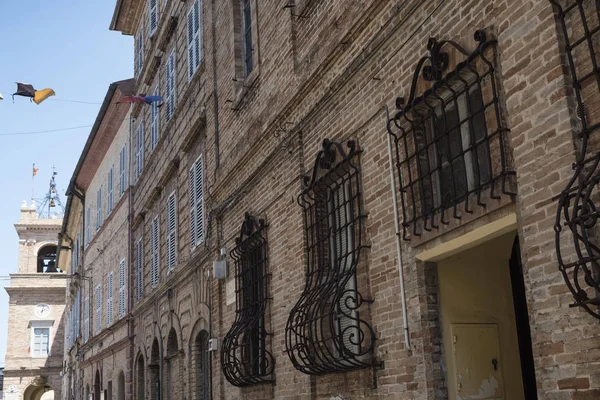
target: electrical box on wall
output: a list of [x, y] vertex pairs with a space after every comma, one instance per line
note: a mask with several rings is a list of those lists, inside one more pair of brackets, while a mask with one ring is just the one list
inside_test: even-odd
[[208, 351], [210, 352], [219, 350], [218, 349], [218, 340], [217, 338], [213, 338], [208, 340]]
[[213, 277], [216, 279], [225, 279], [227, 276], [227, 264], [226, 260], [219, 260], [217, 261], [213, 261]]

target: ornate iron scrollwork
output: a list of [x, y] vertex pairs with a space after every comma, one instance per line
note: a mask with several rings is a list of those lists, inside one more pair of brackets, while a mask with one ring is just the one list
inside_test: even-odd
[[[598, 64], [598, 56], [600, 52], [600, 25], [598, 21], [600, 6], [598, 1], [566, 0], [562, 1], [550, 0], [555, 10], [565, 41], [565, 46], [577, 109], [575, 113], [579, 121], [581, 132], [581, 144], [576, 161], [573, 165], [574, 174], [566, 187], [557, 198], [558, 204], [555, 225], [555, 243], [560, 271], [575, 301], [571, 306], [579, 306], [600, 320], [600, 251], [597, 228], [598, 212], [596, 204], [599, 200], [598, 185], [600, 181], [600, 152], [594, 153], [590, 148], [590, 135], [600, 129], [600, 120], [597, 113], [600, 100], [600, 68]], [[591, 104], [595, 109], [588, 110], [587, 104]]]
[[[472, 199], [476, 199], [476, 204], [485, 208], [484, 192], [489, 189], [489, 199], [500, 199], [502, 195], [514, 195], [514, 172], [511, 167], [511, 159], [508, 147], [507, 129], [502, 118], [495, 67], [494, 46], [497, 40], [488, 40], [484, 31], [477, 31], [474, 36], [479, 45], [473, 52], [469, 52], [453, 41], [439, 41], [430, 37], [428, 44], [429, 54], [421, 58], [416, 66], [408, 99], [400, 97], [396, 100], [397, 112], [390, 118], [388, 114], [387, 128], [395, 144], [395, 155], [402, 210], [403, 236], [405, 240], [449, 223], [448, 214], [457, 220], [465, 213], [472, 213]], [[453, 70], [445, 73], [450, 66], [450, 50], [465, 58]], [[416, 95], [420, 80], [433, 82], [420, 96]]]
[[299, 299], [291, 311], [287, 321], [285, 342], [286, 350], [295, 368], [307, 374], [320, 374], [345, 371], [374, 366], [374, 349], [376, 337], [373, 328], [364, 318], [366, 305], [373, 301], [363, 297], [358, 289], [357, 270], [361, 252], [365, 245], [362, 240], [365, 216], [362, 210], [357, 146], [354, 141], [347, 141], [346, 146], [325, 139], [322, 149], [317, 156], [311, 177], [304, 177], [305, 188], [299, 196], [298, 201], [303, 210], [307, 267], [305, 287]]
[[266, 227], [263, 219], [256, 221], [250, 214], [246, 213], [239, 238], [236, 239], [236, 247], [232, 250], [231, 255], [235, 263], [236, 301], [236, 315], [235, 320], [231, 328], [224, 338], [221, 355], [222, 366], [225, 377], [232, 384], [236, 386], [245, 386], [273, 381], [274, 358], [270, 350], [270, 336], [265, 325], [265, 315], [269, 298], [268, 293], [267, 248]]

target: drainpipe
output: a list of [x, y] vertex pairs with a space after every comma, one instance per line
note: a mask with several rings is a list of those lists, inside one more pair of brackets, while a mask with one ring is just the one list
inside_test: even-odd
[[218, 95], [217, 72], [217, 63], [216, 56], [217, 52], [216, 47], [216, 18], [215, 5], [216, 1], [212, 0], [212, 48], [213, 80], [214, 116], [215, 144], [214, 143], [215, 161], [215, 176], [220, 164], [219, 130], [219, 100]]
[[[401, 240], [401, 236], [399, 222], [399, 217], [394, 170], [392, 151], [392, 144], [389, 132], [387, 135], [389, 163], [391, 188], [393, 204], [395, 229], [396, 242], [398, 265], [398, 270], [400, 281], [401, 298], [403, 317], [403, 326], [405, 346], [409, 350], [411, 349], [408, 324], [406, 298], [404, 278], [404, 272], [402, 259]], [[385, 106], [387, 121], [389, 121], [389, 111], [387, 105]]]
[[[129, 387], [129, 393], [134, 393], [134, 376], [133, 372], [136, 361], [134, 338], [133, 319], [132, 313], [133, 307], [134, 291], [132, 290], [134, 279], [133, 256], [134, 251], [132, 229], [133, 210], [132, 179], [128, 179], [128, 185], [129, 187], [127, 199], [128, 204], [127, 231], [128, 238], [127, 239], [128, 244], [127, 247], [128, 254], [127, 259], [128, 280], [127, 285], [127, 308], [126, 312], [128, 336], [130, 344], [130, 350], [132, 355], [129, 367], [130, 374]], [[129, 145], [128, 147], [130, 152], [128, 172], [131, 175], [133, 171], [133, 151], [132, 147], [133, 139], [133, 119], [130, 113], [130, 120], [129, 127], [130, 131], [129, 138]], [[130, 105], [130, 112], [132, 108]]]

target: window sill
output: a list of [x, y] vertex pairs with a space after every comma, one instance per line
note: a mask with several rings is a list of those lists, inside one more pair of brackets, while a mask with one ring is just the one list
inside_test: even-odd
[[236, 95], [232, 106], [232, 110], [239, 111], [242, 103], [250, 91], [256, 89], [255, 85], [258, 78], [260, 74], [258, 66], [242, 81], [236, 81], [234, 84]]

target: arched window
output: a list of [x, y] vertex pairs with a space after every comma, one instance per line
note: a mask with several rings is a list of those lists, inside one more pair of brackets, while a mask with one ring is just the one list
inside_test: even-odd
[[138, 358], [137, 365], [137, 370], [136, 395], [137, 400], [145, 400], [145, 365], [144, 360], [142, 355], [140, 354]]
[[160, 370], [160, 348], [159, 344], [158, 339], [155, 339], [152, 345], [151, 355], [150, 360], [150, 364], [148, 365], [149, 371], [150, 395], [150, 400], [157, 400], [161, 398], [160, 393], [161, 393]]
[[207, 351], [208, 345], [208, 331], [202, 331], [197, 334], [192, 345], [192, 367], [194, 384], [194, 400], [209, 400], [211, 397], [210, 385], [211, 373], [209, 352]]
[[38, 251], [37, 262], [37, 273], [52, 273], [63, 272], [57, 268], [56, 263], [57, 245], [48, 245], [43, 247]]
[[171, 328], [167, 342], [167, 382], [168, 388], [166, 398], [170, 400], [179, 399], [183, 398], [182, 386], [181, 384], [180, 373], [182, 370], [182, 365], [180, 365], [182, 358], [180, 355], [176, 332], [174, 328]]
[[100, 372], [101, 371], [97, 370], [95, 375], [94, 390], [94, 398], [96, 399], [100, 399], [101, 389], [101, 383]]

